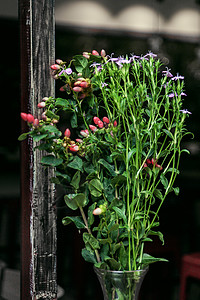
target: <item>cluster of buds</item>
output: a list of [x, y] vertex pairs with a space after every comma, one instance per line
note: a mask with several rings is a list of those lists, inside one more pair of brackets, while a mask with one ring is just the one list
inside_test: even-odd
[[163, 169], [161, 165], [158, 164], [156, 159], [152, 158], [153, 159], [147, 159], [143, 166], [144, 168], [148, 167], [152, 168], [153, 167], [159, 168], [161, 171]]
[[91, 84], [89, 80], [90, 79], [86, 79], [82, 77], [78, 77], [76, 81], [74, 83], [72, 89], [75, 93], [79, 93], [78, 97], [79, 99], [83, 99], [88, 96], [91, 90]]
[[52, 71], [52, 75], [54, 79], [58, 79], [58, 72], [60, 72], [63, 64], [64, 63], [61, 59], [57, 59], [56, 62], [57, 63], [50, 66], [50, 67]]
[[[70, 138], [71, 134], [70, 129], [67, 128], [64, 133], [64, 137], [65, 135], [63, 145], [66, 149], [68, 149], [72, 152], [78, 152], [80, 149], [79, 145], [76, 144], [75, 141], [71, 140]], [[79, 143], [80, 143], [83, 141], [80, 139], [75, 140]]]
[[[104, 128], [102, 127], [108, 128], [109, 124], [110, 124], [110, 120], [106, 117], [102, 117], [104, 118], [101, 120], [97, 117], [95, 116], [93, 119], [93, 120], [95, 124], [96, 125], [100, 128]], [[89, 125], [90, 128], [94, 133], [97, 129], [97, 127], [92, 125]], [[114, 127], [118, 126], [117, 125], [117, 121], [114, 121], [113, 124]]]
[[27, 121], [27, 123], [31, 124], [35, 127], [39, 126], [39, 120], [37, 118], [33, 118], [35, 117], [31, 114], [27, 114], [22, 112], [21, 114], [21, 118], [25, 121]]
[[[98, 51], [94, 50], [93, 49], [91, 54], [95, 56], [99, 56], [104, 57], [106, 56], [106, 53], [104, 49], [102, 49], [100, 53], [100, 55]], [[88, 59], [90, 58], [90, 53], [88, 52], [83, 52], [83, 56]]]

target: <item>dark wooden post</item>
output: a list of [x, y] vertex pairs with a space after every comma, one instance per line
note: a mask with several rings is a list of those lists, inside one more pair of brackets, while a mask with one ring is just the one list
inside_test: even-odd
[[[44, 169], [40, 164], [42, 153], [38, 151], [32, 151], [35, 145], [31, 139], [22, 142], [21, 155], [21, 176], [22, 222], [22, 243], [21, 298], [22, 300], [37, 299], [57, 299], [56, 268], [56, 210], [54, 202], [54, 186], [49, 183], [49, 178], [52, 174], [53, 170]], [[35, 117], [39, 117], [38, 112], [37, 105], [43, 97], [47, 96], [54, 95], [54, 84], [50, 74], [50, 65], [54, 63], [54, 53], [55, 49], [54, 45], [55, 33], [54, 8], [54, 0], [19, 0], [20, 33], [21, 47], [21, 112], [32, 113]], [[25, 122], [22, 122], [22, 132], [27, 130]]]

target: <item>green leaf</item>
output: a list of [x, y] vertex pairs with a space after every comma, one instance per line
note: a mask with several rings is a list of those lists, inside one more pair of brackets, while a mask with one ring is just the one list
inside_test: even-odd
[[173, 188], [175, 195], [177, 195], [178, 196], [180, 191], [179, 187], [175, 187], [177, 188]]
[[82, 171], [83, 166], [83, 162], [81, 158], [77, 156], [75, 156], [72, 161], [68, 164], [68, 168], [69, 167], [73, 169], [76, 169], [80, 171]]
[[89, 183], [89, 189], [91, 194], [95, 197], [100, 197], [102, 195], [103, 189], [102, 182], [101, 184], [100, 180], [96, 179], [92, 179]]
[[80, 171], [77, 171], [72, 178], [71, 182], [69, 183], [77, 190], [79, 188], [80, 178]]
[[44, 128], [42, 129], [50, 133], [56, 133], [60, 135], [61, 133], [55, 126], [51, 125], [45, 125], [41, 128]]
[[162, 243], [163, 246], [164, 244], [164, 239], [163, 234], [159, 231], [151, 231], [153, 230], [149, 231], [149, 235], [151, 235], [158, 236], [160, 240]]
[[61, 106], [67, 109], [70, 105], [68, 101], [68, 100], [60, 98], [57, 98], [55, 104], [57, 106]]
[[163, 196], [160, 190], [159, 189], [155, 189], [154, 192], [155, 197], [156, 197], [161, 200], [163, 199]]
[[72, 221], [78, 229], [85, 229], [86, 227], [81, 217], [79, 216], [72, 217], [68, 216], [67, 216], [63, 218], [62, 221], [63, 225], [67, 225], [71, 223]]
[[113, 258], [108, 257], [104, 259], [106, 260], [104, 261], [108, 262], [109, 266], [110, 264], [110, 269], [113, 270], [119, 270], [120, 266], [120, 263]]
[[51, 111], [49, 111], [47, 110], [45, 114], [48, 118], [59, 120], [60, 117]]
[[56, 176], [61, 177], [65, 179], [69, 182], [71, 181], [71, 179], [69, 175], [61, 173], [62, 172], [56, 171], [55, 174]]
[[163, 130], [167, 136], [168, 136], [172, 139], [174, 139], [174, 137], [171, 132], [165, 129], [163, 129]]
[[114, 166], [110, 164], [105, 160], [103, 159], [101, 159], [97, 162], [102, 165], [109, 171], [110, 175], [114, 176], [112, 177], [116, 176], [116, 174], [114, 170]]
[[33, 141], [36, 142], [37, 142], [43, 139], [49, 135], [47, 134], [38, 134], [40, 135], [33, 136]]
[[84, 56], [80, 55], [76, 55], [74, 58], [74, 64], [75, 68], [78, 73], [82, 73], [83, 72], [83, 68], [84, 69], [87, 67], [88, 61]]
[[112, 177], [111, 183], [115, 186], [116, 185], [120, 185], [127, 182], [127, 180], [126, 176], [122, 175], [119, 175], [115, 176], [113, 179]]
[[22, 141], [26, 139], [30, 132], [25, 133], [21, 134], [18, 138], [19, 141]]
[[163, 258], [156, 258], [146, 253], [143, 254], [142, 263], [140, 264], [144, 265], [148, 265], [155, 262], [159, 262], [163, 261], [164, 262], [168, 262], [168, 260]]
[[86, 246], [87, 249], [87, 243], [93, 251], [94, 250], [95, 250], [100, 248], [98, 240], [91, 234], [90, 234], [86, 232], [84, 232], [83, 235], [83, 240]]
[[52, 155], [48, 155], [43, 157], [42, 156], [41, 163], [45, 165], [49, 165], [55, 167], [63, 163], [63, 159], [61, 158], [56, 158], [56, 157]]
[[163, 185], [166, 190], [168, 186], [168, 181], [166, 177], [165, 178], [164, 174], [161, 174], [160, 177], [161, 182]]
[[128, 262], [128, 252], [126, 251], [123, 243], [121, 243], [121, 245], [119, 253], [119, 262], [120, 262], [122, 266], [122, 270], [123, 269], [125, 270], [127, 266]]
[[81, 252], [83, 257], [85, 260], [86, 261], [91, 263], [95, 263], [93, 264], [97, 263], [96, 257], [95, 257], [94, 253], [90, 251], [85, 248], [81, 250], [83, 251]]
[[84, 207], [87, 203], [87, 199], [85, 195], [86, 194], [80, 193], [78, 194], [69, 194], [64, 196], [64, 199], [66, 204], [70, 209], [75, 210], [80, 207]]
[[123, 210], [117, 207], [113, 207], [112, 209], [117, 213], [118, 217], [124, 220], [125, 224], [127, 224], [127, 218]]
[[74, 112], [71, 118], [71, 127], [73, 128], [77, 128], [78, 127], [77, 120], [77, 114], [75, 113]]

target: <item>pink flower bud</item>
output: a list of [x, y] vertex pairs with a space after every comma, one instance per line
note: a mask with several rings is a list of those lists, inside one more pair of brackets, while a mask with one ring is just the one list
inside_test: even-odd
[[33, 124], [34, 128], [35, 127], [39, 126], [39, 120], [38, 119], [34, 119]]
[[88, 52], [83, 52], [83, 56], [88, 59], [90, 58], [90, 56]]
[[99, 120], [97, 124], [99, 128], [103, 128], [104, 126], [103, 122], [100, 120]]
[[99, 56], [99, 54], [96, 50], [92, 50], [92, 55], [97, 56]]
[[45, 97], [41, 100], [43, 101], [47, 101], [49, 98], [50, 97]]
[[33, 115], [29, 114], [27, 114], [27, 122], [29, 123], [33, 123], [34, 122], [34, 118]]
[[70, 151], [75, 152], [79, 151], [79, 146], [75, 144], [74, 144], [69, 147]]
[[42, 102], [38, 103], [38, 108], [43, 108], [47, 105], [46, 104], [43, 100]]
[[71, 133], [69, 129], [67, 128], [64, 133], [64, 134], [68, 139], [70, 137]]
[[80, 92], [84, 89], [80, 88], [82, 87], [76, 86], [74, 88], [73, 86], [73, 91], [78, 93], [79, 92]]
[[54, 70], [59, 70], [61, 68], [60, 65], [56, 64], [52, 64], [54, 65], [51, 65], [51, 69]]
[[103, 117], [103, 122], [107, 123], [108, 125], [110, 123], [109, 119], [107, 117]]
[[101, 52], [101, 56], [104, 57], [106, 56], [106, 53], [104, 49], [102, 49]]
[[81, 130], [80, 133], [83, 137], [87, 137], [89, 134], [88, 130]]
[[147, 163], [144, 163], [143, 167], [145, 168], [148, 167]]
[[81, 87], [83, 88], [87, 88], [89, 85], [89, 83], [85, 81], [82, 81], [80, 84]]
[[27, 121], [27, 114], [25, 113], [21, 113], [21, 118], [25, 121]]
[[117, 121], [114, 121], [113, 126], [116, 127], [117, 125]]
[[42, 120], [46, 121], [47, 117], [44, 111], [42, 114]]
[[56, 59], [56, 63], [58, 64], [62, 64], [64, 62], [60, 59]]
[[94, 117], [93, 120], [96, 125], [99, 123], [97, 122], [101, 120], [97, 117]]
[[152, 158], [151, 162], [154, 166], [156, 163], [156, 159]]
[[91, 131], [95, 132], [97, 129], [97, 127], [92, 125], [89, 125], [89, 127], [91, 130]]
[[160, 165], [156, 163], [156, 165], [155, 166], [161, 170], [164, 168]]
[[87, 95], [86, 93], [81, 93], [83, 94], [80, 94], [78, 98], [80, 99], [84, 99]]
[[103, 211], [102, 210], [102, 209], [98, 207], [99, 208], [94, 209], [93, 214], [94, 215], [101, 215]]
[[76, 139], [76, 142], [81, 143], [83, 143], [83, 140], [81, 139]]

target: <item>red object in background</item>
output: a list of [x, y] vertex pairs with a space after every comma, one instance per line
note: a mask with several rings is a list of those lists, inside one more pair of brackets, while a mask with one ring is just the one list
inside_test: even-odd
[[181, 269], [181, 273], [180, 292], [180, 300], [184, 300], [188, 299], [185, 297], [187, 296], [186, 291], [187, 281], [188, 277], [192, 277], [200, 280], [200, 251], [199, 253], [195, 253], [184, 255], [182, 258]]

